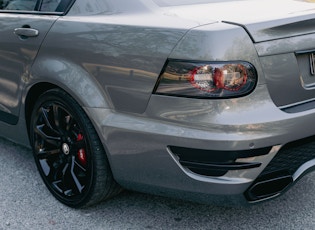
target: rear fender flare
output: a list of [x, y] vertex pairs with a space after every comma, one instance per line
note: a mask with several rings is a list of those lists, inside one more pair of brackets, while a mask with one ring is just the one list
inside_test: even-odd
[[61, 88], [74, 97], [79, 104], [83, 107], [98, 108], [110, 108], [108, 101], [105, 94], [100, 86], [94, 77], [84, 70], [84, 68], [74, 63], [59, 58], [54, 59], [48, 58], [41, 58], [36, 61], [33, 66], [29, 81], [29, 88], [27, 91], [33, 86], [39, 83], [49, 83], [57, 86]]

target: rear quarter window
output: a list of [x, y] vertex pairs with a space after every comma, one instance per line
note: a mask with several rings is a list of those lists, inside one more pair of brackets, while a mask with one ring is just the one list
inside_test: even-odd
[[35, 8], [37, 1], [38, 0], [1, 0], [1, 9], [4, 10], [14, 10], [29, 11], [33, 11]]
[[58, 9], [59, 3], [60, 5], [61, 0], [44, 0], [41, 5], [40, 10], [40, 11], [49, 12], [54, 12], [59, 11]]
[[16, 13], [33, 12], [31, 13], [37, 12], [50, 13], [55, 14], [53, 13], [61, 14], [67, 12], [68, 10], [75, 0], [0, 0], [0, 11], [5, 12], [11, 12], [11, 11]]

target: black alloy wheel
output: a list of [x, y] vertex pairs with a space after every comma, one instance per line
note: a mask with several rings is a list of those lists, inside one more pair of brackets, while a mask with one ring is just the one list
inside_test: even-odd
[[93, 205], [118, 193], [120, 189], [113, 178], [104, 149], [95, 130], [86, 114], [76, 101], [71, 96], [59, 89], [52, 89], [41, 95], [35, 105], [32, 113], [30, 125], [30, 138], [37, 167], [46, 185], [52, 194], [61, 202], [71, 207], [81, 207]]

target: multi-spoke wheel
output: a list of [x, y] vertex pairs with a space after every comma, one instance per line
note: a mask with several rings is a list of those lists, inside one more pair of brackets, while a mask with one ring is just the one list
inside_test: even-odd
[[119, 187], [115, 182], [112, 176], [106, 156], [101, 143], [89, 119], [82, 109], [75, 100], [62, 90], [57, 89], [53, 89], [41, 95], [36, 103], [31, 117], [30, 128], [30, 138], [34, 153], [34, 157], [39, 171], [47, 187], [58, 200], [67, 205], [73, 207], [80, 207], [94, 204], [113, 195], [119, 191]]

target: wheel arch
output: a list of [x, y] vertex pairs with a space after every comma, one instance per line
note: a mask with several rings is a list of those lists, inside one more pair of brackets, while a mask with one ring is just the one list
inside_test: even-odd
[[[60, 89], [71, 96], [82, 108], [86, 107], [90, 107], [89, 106], [85, 101], [80, 100], [80, 95], [78, 95], [74, 92], [66, 88], [59, 85], [47, 82], [39, 82], [35, 84], [29, 89], [25, 98], [25, 103], [24, 107], [25, 109], [25, 113], [24, 115], [27, 129], [27, 133], [29, 134], [30, 128], [30, 124], [32, 113], [33, 110], [36, 102], [39, 97], [46, 92], [52, 89]], [[95, 121], [89, 116], [91, 115], [87, 113], [87, 115], [94, 126], [99, 136], [100, 134], [98, 128], [98, 126], [94, 123]]]
[[53, 85], [62, 89], [72, 96], [80, 105], [84, 107], [99, 108], [109, 108], [109, 99], [106, 95], [103, 88], [99, 82], [93, 74], [89, 72], [85, 68], [83, 63], [79, 63], [59, 57], [53, 57], [40, 56], [36, 60], [32, 67], [32, 70], [30, 75], [29, 84], [30, 85], [28, 92], [37, 87], [38, 84], [42, 84], [45, 86], [49, 85]]
[[[25, 112], [24, 116], [26, 120], [27, 130], [29, 135], [29, 130], [31, 115], [37, 98], [45, 92], [54, 88], [59, 88], [67, 93], [83, 108], [111, 108], [110, 100], [107, 98], [105, 93], [96, 78], [85, 70], [83, 66], [69, 60], [66, 60], [59, 57], [49, 57], [44, 55], [38, 57], [32, 67], [32, 69], [24, 95], [24, 103]], [[88, 115], [98, 134], [100, 135], [98, 128], [89, 114]]]

